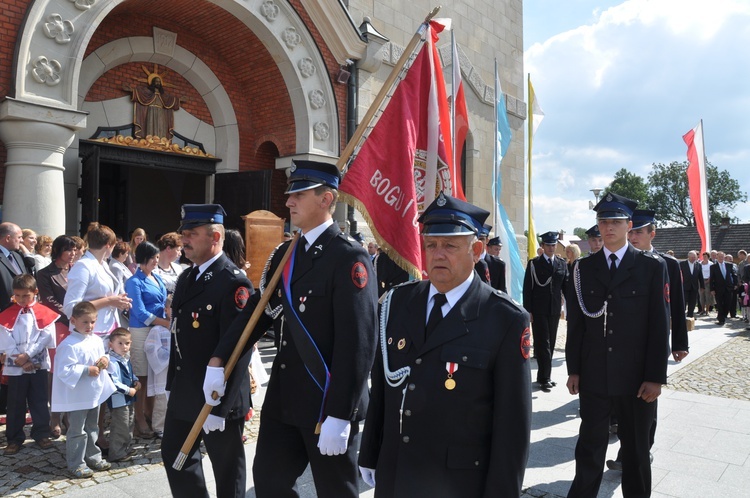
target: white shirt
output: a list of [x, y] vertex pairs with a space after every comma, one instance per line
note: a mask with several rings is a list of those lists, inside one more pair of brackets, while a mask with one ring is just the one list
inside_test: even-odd
[[170, 352], [171, 336], [169, 329], [162, 326], [155, 326], [151, 328], [144, 344], [144, 350], [148, 363], [148, 373], [147, 392], [148, 396], [152, 396], [166, 393], [166, 384]]
[[333, 219], [329, 218], [323, 223], [303, 234], [304, 240], [306, 244], [305, 248], [306, 252], [313, 244], [317, 239], [327, 228], [333, 224]]
[[[627, 242], [623, 247], [613, 253], [617, 256], [616, 265], [618, 269], [621, 262], [626, 252], [628, 247], [628, 243]], [[607, 266], [609, 267], [611, 263], [610, 256], [613, 252], [606, 248], [606, 245], [603, 249], [605, 256], [606, 261], [607, 259]]]
[[[456, 304], [469, 288], [474, 277], [474, 271], [472, 271], [467, 279], [456, 287], [445, 293], [446, 299], [446, 303], [441, 307], [443, 318], [447, 315], [454, 305]], [[435, 288], [433, 284], [430, 284], [427, 303], [427, 312], [426, 316], [428, 320], [434, 304], [434, 296], [440, 292]]]
[[[68, 285], [62, 309], [69, 318], [72, 314], [73, 309], [80, 301], [90, 301], [119, 294], [124, 291], [106, 263], [101, 264], [91, 252], [87, 251], [81, 259], [74, 264], [68, 274]], [[94, 332], [99, 335], [108, 335], [112, 330], [120, 325], [117, 308], [112, 306], [108, 306], [98, 309]], [[69, 328], [73, 330], [72, 323]]]
[[197, 277], [196, 275], [196, 280], [198, 280], [203, 273], [223, 254], [223, 251], [220, 251], [220, 252], [209, 260], [200, 265], [198, 268], [199, 271]]
[[19, 354], [26, 353], [34, 363], [38, 363], [40, 369], [50, 370], [50, 358], [46, 348], [55, 348], [56, 337], [54, 322], [42, 329], [38, 329], [34, 310], [35, 306], [44, 306], [38, 303], [30, 308], [28, 313], [19, 313], [12, 330], [0, 326], [0, 352], [6, 353], [7, 357], [3, 372], [4, 375], [13, 376], [18, 376], [24, 373], [23, 367], [14, 364], [15, 359]]

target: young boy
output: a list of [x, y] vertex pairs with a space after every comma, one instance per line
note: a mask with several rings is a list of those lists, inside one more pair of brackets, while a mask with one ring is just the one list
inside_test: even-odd
[[131, 334], [129, 330], [119, 327], [110, 334], [109, 339], [111, 364], [108, 370], [117, 391], [107, 401], [111, 414], [110, 433], [109, 462], [125, 462], [131, 460], [134, 451], [129, 451], [134, 423], [134, 406], [136, 394], [142, 386], [134, 374], [130, 360]]
[[14, 278], [12, 284], [14, 303], [0, 314], [0, 349], [4, 357], [5, 374], [8, 379], [7, 419], [6, 434], [8, 443], [3, 455], [15, 455], [22, 448], [25, 438], [24, 428], [27, 403], [33, 421], [31, 436], [43, 450], [54, 446], [50, 438], [48, 399], [48, 371], [50, 367], [50, 358], [47, 348], [55, 348], [55, 328], [54, 323], [60, 315], [45, 306], [35, 304], [38, 291], [35, 278], [29, 274], [21, 274]]
[[152, 427], [157, 437], [162, 438], [167, 405], [166, 383], [171, 343], [171, 334], [168, 328], [160, 326], [153, 326], [150, 331], [144, 344], [144, 349], [148, 363], [148, 370], [147, 393], [154, 397], [154, 406], [152, 416]]
[[105, 370], [109, 364], [109, 357], [105, 354], [102, 339], [92, 333], [97, 319], [97, 311], [94, 305], [87, 301], [83, 301], [74, 306], [70, 320], [73, 329], [57, 348], [52, 393], [52, 412], [68, 412], [69, 420], [66, 449], [68, 467], [75, 477], [84, 478], [92, 477], [94, 471], [108, 470], [112, 465], [102, 458], [101, 450], [95, 444], [98, 437], [98, 419], [99, 407], [116, 389]]

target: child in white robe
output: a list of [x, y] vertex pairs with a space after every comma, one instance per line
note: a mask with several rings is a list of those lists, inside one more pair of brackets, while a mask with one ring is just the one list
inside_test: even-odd
[[154, 397], [154, 406], [152, 414], [152, 427], [157, 437], [161, 438], [163, 434], [167, 402], [166, 382], [171, 342], [171, 335], [169, 330], [162, 326], [155, 326], [151, 328], [144, 344], [144, 349], [148, 363], [147, 394]]
[[93, 304], [87, 301], [82, 301], [75, 305], [70, 320], [73, 331], [57, 348], [54, 370], [52, 394], [52, 412], [68, 412], [69, 420], [66, 447], [68, 467], [75, 477], [86, 478], [93, 476], [94, 471], [108, 470], [112, 465], [102, 458], [102, 454], [97, 444], [99, 407], [116, 389], [106, 369], [109, 365], [109, 358], [105, 353], [102, 339], [92, 333], [97, 319], [97, 311]]

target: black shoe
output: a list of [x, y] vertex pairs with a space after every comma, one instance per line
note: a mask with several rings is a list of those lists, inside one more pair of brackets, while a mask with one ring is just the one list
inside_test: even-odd
[[622, 462], [617, 460], [606, 460], [606, 465], [608, 469], [618, 471], [622, 471]]
[[541, 383], [541, 390], [544, 392], [551, 392], [551, 390], [554, 386], [550, 381], [546, 381], [548, 382]]

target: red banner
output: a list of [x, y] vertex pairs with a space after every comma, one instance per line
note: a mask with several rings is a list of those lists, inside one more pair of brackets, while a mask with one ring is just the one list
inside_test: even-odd
[[366, 219], [380, 246], [385, 248], [392, 259], [416, 277], [420, 277], [423, 267], [420, 238], [417, 218], [441, 190], [449, 194], [452, 190], [450, 132], [450, 117], [445, 86], [435, 44], [441, 26], [435, 23], [427, 30], [425, 43], [402, 81], [397, 87], [385, 109], [346, 172], [339, 190], [344, 201], [356, 207]]
[[706, 177], [705, 157], [703, 139], [702, 120], [698, 126], [691, 130], [682, 137], [688, 148], [687, 155], [689, 165], [686, 172], [688, 181], [689, 195], [698, 233], [702, 243], [702, 252], [711, 251], [710, 219], [708, 207], [707, 182]]

